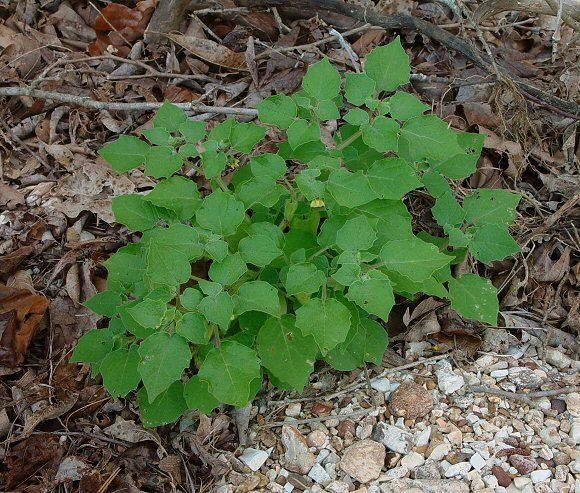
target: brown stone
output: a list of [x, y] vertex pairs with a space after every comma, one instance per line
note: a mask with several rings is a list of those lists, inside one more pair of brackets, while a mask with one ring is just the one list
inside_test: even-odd
[[512, 466], [515, 467], [520, 474], [525, 475], [530, 473], [538, 468], [537, 462], [532, 458], [517, 454], [514, 454], [509, 457], [509, 461]]
[[343, 438], [349, 433], [353, 436], [355, 435], [356, 431], [356, 425], [354, 421], [350, 419], [346, 419], [342, 421], [341, 421], [337, 427], [337, 433], [339, 437]]
[[302, 474], [307, 474], [316, 463], [316, 458], [309, 450], [309, 446], [306, 439], [295, 427], [285, 424], [282, 428], [282, 441], [285, 451], [284, 456], [286, 469], [290, 471]]
[[502, 468], [499, 466], [493, 466], [492, 469], [492, 473], [496, 478], [498, 480], [498, 484], [506, 488], [511, 484], [512, 480], [511, 476]]
[[311, 412], [316, 416], [326, 416], [330, 415], [333, 408], [333, 404], [327, 403], [318, 402], [313, 405]]
[[369, 439], [366, 439], [355, 443], [345, 450], [340, 462], [340, 467], [342, 471], [361, 483], [366, 483], [374, 480], [378, 478], [385, 461], [386, 451], [384, 445]]
[[430, 392], [420, 385], [413, 382], [405, 382], [398, 387], [391, 395], [389, 401], [389, 408], [392, 414], [399, 417], [404, 417], [408, 419], [416, 419], [425, 416], [430, 413], [434, 405], [434, 401]]

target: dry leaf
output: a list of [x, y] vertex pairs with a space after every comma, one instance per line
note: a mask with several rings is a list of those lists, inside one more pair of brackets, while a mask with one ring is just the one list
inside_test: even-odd
[[22, 363], [27, 349], [36, 331], [39, 326], [48, 307], [48, 301], [45, 296], [32, 293], [28, 290], [5, 286], [0, 283], [0, 363], [13, 367]]
[[238, 53], [234, 52], [228, 48], [213, 41], [206, 39], [196, 38], [175, 33], [167, 35], [170, 39], [181, 46], [186, 50], [196, 56], [210, 63], [224, 67], [234, 69], [248, 71], [245, 52]]

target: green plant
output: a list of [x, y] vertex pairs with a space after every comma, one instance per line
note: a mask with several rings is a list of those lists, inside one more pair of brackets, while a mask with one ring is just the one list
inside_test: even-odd
[[[489, 281], [471, 273], [452, 278], [451, 265], [464, 261], [468, 252], [485, 264], [519, 251], [507, 228], [514, 218], [519, 196], [503, 190], [478, 189], [457, 202], [448, 179], [464, 179], [474, 172], [485, 136], [453, 131], [414, 96], [395, 90], [409, 81], [409, 60], [398, 39], [369, 53], [364, 73], [347, 73], [344, 81], [327, 59], [312, 65], [304, 77], [302, 90], [291, 96], [279, 93], [258, 104], [259, 121], [285, 131], [287, 139], [277, 143], [277, 153], [251, 151], [265, 138], [267, 126], [227, 119], [207, 133], [205, 123], [188, 120], [182, 110], [166, 102], [156, 115], [152, 128], [143, 132], [149, 143], [134, 136], [122, 136], [99, 152], [115, 170], [125, 172], [144, 164], [146, 174], [161, 180], [150, 193], [116, 197], [112, 204], [117, 221], [142, 234], [140, 241], [125, 246], [107, 260], [108, 290], [87, 301], [88, 308], [111, 319], [108, 328], [90, 331], [79, 342], [72, 360], [90, 363], [112, 395], [123, 396], [136, 389], [143, 421], [148, 427], [173, 422], [189, 407], [207, 413], [221, 403], [242, 407], [258, 393], [265, 375], [277, 387], [302, 391], [318, 359], [339, 370], [351, 370], [368, 362], [379, 363], [387, 344], [387, 333], [378, 320], [387, 321], [396, 295], [411, 298], [420, 293], [450, 299], [452, 307], [465, 317], [495, 325], [498, 313], [497, 291]], [[424, 231], [413, 233], [412, 219], [403, 200], [413, 190], [426, 190], [433, 199], [432, 215], [438, 225], [435, 236]], [[185, 164], [192, 170], [195, 181], [178, 174]], [[212, 190], [201, 195], [198, 184]], [[226, 184], [222, 177], [225, 171], [232, 182]], [[260, 145], [273, 150], [272, 141]], [[183, 384], [185, 370], [190, 378]]]

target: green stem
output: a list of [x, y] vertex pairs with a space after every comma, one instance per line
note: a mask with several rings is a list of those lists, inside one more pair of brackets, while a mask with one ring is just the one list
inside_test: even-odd
[[359, 130], [353, 134], [338, 145], [336, 147], [337, 150], [341, 150], [343, 149], [359, 138], [362, 134], [362, 130]]
[[330, 247], [328, 246], [319, 250], [310, 256], [307, 260], [310, 261], [314, 258], [321, 254], [330, 249]]
[[191, 274], [190, 279], [197, 281], [199, 283], [201, 281], [207, 281], [207, 279], [204, 279], [200, 277], [193, 275], [192, 276]]
[[221, 176], [216, 176], [214, 179], [215, 181], [221, 189], [225, 192], [229, 192], [229, 190], [225, 184]]

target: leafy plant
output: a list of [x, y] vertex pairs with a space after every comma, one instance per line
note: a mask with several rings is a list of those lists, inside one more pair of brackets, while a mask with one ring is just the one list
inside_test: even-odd
[[[133, 136], [122, 136], [99, 152], [120, 173], [143, 165], [146, 174], [161, 180], [150, 193], [115, 197], [113, 207], [117, 221], [142, 234], [140, 241], [125, 246], [107, 260], [108, 290], [87, 301], [87, 307], [111, 319], [108, 328], [91, 331], [80, 339], [72, 360], [90, 363], [112, 395], [124, 396], [136, 389], [143, 422], [152, 427], [177, 420], [188, 407], [207, 413], [221, 403], [242, 407], [257, 394], [265, 377], [277, 387], [302, 391], [319, 359], [339, 370], [351, 370], [368, 362], [379, 364], [387, 343], [386, 323], [397, 296], [412, 298], [421, 293], [449, 299], [453, 308], [463, 316], [491, 324], [497, 323], [498, 308], [497, 291], [489, 281], [472, 273], [453, 278], [450, 266], [462, 262], [468, 253], [485, 264], [519, 251], [507, 228], [514, 219], [519, 196], [503, 190], [479, 189], [458, 201], [448, 180], [466, 178], [475, 171], [485, 136], [454, 131], [411, 94], [394, 91], [409, 80], [409, 60], [398, 39], [369, 53], [364, 73], [342, 75], [325, 59], [309, 67], [301, 90], [293, 95], [277, 94], [258, 104], [259, 121], [274, 127], [272, 135], [286, 134], [276, 153], [260, 151], [268, 126], [228, 119], [208, 131], [204, 122], [192, 121], [176, 106], [165, 103], [144, 135], [148, 142]], [[404, 197], [417, 189], [433, 197], [431, 213], [439, 227], [435, 236], [422, 231], [415, 234]], [[185, 165], [193, 179], [179, 175]]]

